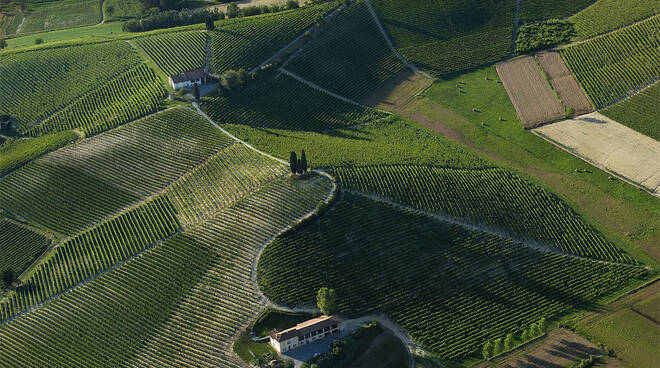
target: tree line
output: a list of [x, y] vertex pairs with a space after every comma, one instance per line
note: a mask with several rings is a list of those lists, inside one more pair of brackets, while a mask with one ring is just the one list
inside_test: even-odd
[[515, 334], [511, 333], [507, 334], [504, 338], [498, 338], [494, 340], [487, 340], [483, 347], [482, 354], [484, 359], [488, 360], [496, 356], [509, 351], [521, 344], [541, 336], [546, 332], [548, 325], [546, 318], [541, 318], [538, 322], [533, 324], [528, 328], [523, 330], [519, 338]]

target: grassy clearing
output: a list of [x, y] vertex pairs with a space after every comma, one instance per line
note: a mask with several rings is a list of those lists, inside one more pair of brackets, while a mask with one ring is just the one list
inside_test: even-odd
[[572, 16], [568, 20], [574, 23], [578, 38], [585, 39], [617, 29], [651, 16], [660, 12], [660, 6], [657, 1], [621, 0], [599, 0], [587, 8]]
[[[560, 150], [523, 129], [502, 85], [496, 82], [498, 77], [494, 67], [485, 67], [468, 73], [453, 75], [439, 81], [425, 91], [423, 98], [412, 101], [401, 112], [430, 128], [452, 137], [459, 142], [499, 163], [514, 169], [524, 176], [556, 193], [580, 214], [605, 234], [621, 241], [621, 245], [643, 262], [652, 265], [660, 259], [660, 250], [654, 245], [660, 243], [660, 208], [658, 199], [623, 182], [609, 180], [607, 174]], [[579, 168], [589, 168], [590, 173], [586, 174], [573, 172]], [[466, 83], [460, 92], [456, 85], [460, 82]], [[648, 253], [655, 261], [643, 255]]]
[[243, 331], [235, 342], [232, 348], [235, 353], [245, 362], [249, 362], [266, 354], [277, 356], [277, 353], [268, 342], [253, 342], [249, 330]]
[[61, 147], [78, 139], [77, 134], [72, 131], [66, 131], [35, 138], [17, 139], [11, 139], [0, 146], [0, 176], [1, 176], [27, 162], [48, 152], [53, 151]]

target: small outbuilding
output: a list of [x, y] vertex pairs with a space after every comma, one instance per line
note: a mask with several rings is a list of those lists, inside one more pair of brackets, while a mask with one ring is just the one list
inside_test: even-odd
[[170, 76], [169, 79], [169, 83], [175, 90], [184, 87], [189, 87], [195, 84], [202, 85], [208, 83], [213, 80], [210, 74], [203, 69], [198, 69], [192, 71]]
[[339, 335], [340, 331], [340, 321], [334, 316], [329, 316], [323, 315], [323, 316], [303, 322], [291, 328], [281, 331], [274, 329], [269, 334], [271, 346], [279, 353], [285, 352], [324, 338], [333, 335]]

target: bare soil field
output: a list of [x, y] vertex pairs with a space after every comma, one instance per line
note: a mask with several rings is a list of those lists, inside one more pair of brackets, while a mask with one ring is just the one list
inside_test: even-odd
[[562, 59], [560, 54], [555, 51], [546, 51], [540, 53], [535, 56], [539, 63], [550, 79], [550, 83], [565, 105], [572, 107], [578, 115], [594, 111], [593, 107]]
[[529, 55], [516, 58], [496, 64], [497, 72], [525, 128], [534, 128], [543, 123], [558, 120], [565, 116], [565, 111], [560, 101], [554, 94], [550, 85], [543, 75], [535, 59]]
[[[604, 351], [585, 338], [567, 329], [559, 328], [549, 332], [546, 336], [529, 344], [522, 348], [509, 353], [497, 358], [492, 361], [479, 364], [478, 368], [494, 367], [503, 368], [559, 368], [568, 366], [575, 362], [593, 355], [606, 355]], [[621, 367], [616, 360], [611, 360], [600, 366], [613, 367]]]
[[597, 112], [551, 124], [534, 129], [534, 133], [552, 142], [587, 162], [646, 190], [653, 195], [660, 197], [660, 142], [646, 136], [612, 120]]

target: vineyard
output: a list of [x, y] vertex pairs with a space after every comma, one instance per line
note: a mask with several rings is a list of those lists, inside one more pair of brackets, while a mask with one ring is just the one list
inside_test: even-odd
[[165, 33], [147, 37], [135, 39], [135, 43], [140, 46], [155, 63], [169, 76], [205, 67], [205, 63], [207, 34], [199, 31], [184, 32]]
[[45, 153], [52, 151], [69, 143], [74, 142], [78, 137], [74, 132], [68, 131], [58, 133], [40, 137], [25, 139], [16, 139], [12, 141], [6, 142], [0, 145], [0, 176], [3, 176], [12, 170], [33, 159], [40, 156]]
[[3, 54], [0, 66], [0, 90], [12, 92], [0, 94], [0, 114], [8, 114], [17, 120], [17, 130], [22, 133], [28, 130], [42, 119], [55, 112], [64, 108], [72, 102], [113, 79], [118, 75], [141, 63], [140, 57], [126, 42], [117, 41], [113, 42], [45, 49], [34, 51]]
[[363, 1], [356, 1], [329, 23], [323, 31], [296, 55], [290, 59], [287, 68], [302, 77], [333, 92], [356, 101], [360, 101], [374, 92], [378, 86], [405, 68], [404, 64], [400, 61], [389, 47]]
[[351, 315], [385, 312], [408, 331], [413, 340], [446, 359], [461, 359], [481, 348], [482, 341], [503, 336], [544, 317], [553, 317], [577, 307], [582, 308], [601, 296], [644, 274], [644, 268], [602, 263], [537, 251], [488, 234], [469, 231], [457, 225], [452, 225], [375, 202], [358, 195], [346, 193], [343, 201], [322, 218], [319, 223], [281, 236], [268, 246], [259, 261], [258, 278], [260, 287], [272, 300], [289, 305], [312, 303], [319, 287], [325, 286], [334, 288], [340, 296], [340, 310]]
[[44, 156], [27, 164], [0, 181], [0, 201], [3, 207], [51, 229], [66, 234], [71, 235], [137, 201], [163, 189], [172, 182], [230, 143], [230, 139], [215, 129], [202, 118], [186, 109], [172, 109], [127, 125]]
[[660, 4], [656, 1], [618, 0], [599, 0], [592, 5], [569, 18], [569, 21], [573, 22], [579, 39], [587, 39], [628, 25], [654, 15], [660, 11]]
[[[595, 2], [593, 0], [521, 0], [520, 5], [520, 19], [523, 21], [530, 21], [557, 18], [562, 18], [570, 16], [586, 8]], [[607, 17], [612, 16], [609, 13]]]
[[514, 20], [515, 1], [507, 0], [471, 1], [449, 0], [438, 1], [432, 0], [417, 0], [404, 2], [391, 0], [374, 0], [372, 2], [378, 15], [398, 50], [410, 61], [436, 75], [467, 69], [504, 58], [511, 52], [511, 38]]
[[45, 119], [37, 126], [26, 131], [26, 134], [35, 135], [71, 129], [80, 129], [87, 137], [126, 123], [148, 114], [158, 111], [161, 107], [165, 91], [155, 73], [146, 64], [142, 63], [113, 79], [107, 83], [87, 93], [68, 106]]
[[390, 198], [402, 204], [440, 214], [500, 233], [504, 233], [526, 242], [546, 244], [562, 252], [586, 257], [619, 262], [636, 262], [603, 237], [556, 197], [503, 169], [460, 170], [422, 166], [394, 166], [388, 167], [368, 166], [370, 167], [336, 168], [334, 172], [344, 187]]
[[[21, 224], [8, 219], [0, 218], [0, 273], [9, 270], [13, 271], [16, 275], [20, 274], [37, 257], [41, 254], [50, 243], [50, 239], [32, 230]], [[0, 284], [1, 289], [3, 284]]]
[[310, 27], [316, 23], [318, 19], [331, 10], [336, 5], [331, 2], [320, 5], [308, 6], [298, 9], [260, 16], [241, 18], [227, 24], [220, 23], [216, 30], [210, 33], [211, 41], [211, 68], [215, 73], [220, 74], [229, 69], [237, 70], [241, 68], [250, 70], [266, 60]]
[[613, 103], [637, 89], [642, 88], [660, 78], [660, 14], [645, 21], [609, 34], [561, 49], [562, 56], [589, 97], [596, 107], [601, 108]]
[[98, 0], [84, 0], [80, 1], [72, 0], [60, 0], [52, 2], [33, 2], [29, 7], [30, 11], [24, 16], [23, 24], [20, 30], [20, 34], [30, 33], [90, 25], [100, 22], [101, 17], [100, 10], [100, 5]]
[[[319, 200], [324, 199], [330, 188], [330, 181], [315, 179], [309, 182], [295, 182], [282, 178], [255, 192], [191, 231], [179, 234], [145, 251], [141, 255], [66, 293], [37, 310], [0, 326], [0, 341], [7, 346], [0, 354], [7, 367], [42, 366], [58, 366], [84, 361], [85, 367], [103, 367], [119, 365], [142, 367], [188, 366], [205, 367], [241, 367], [229, 354], [228, 340], [258, 311], [260, 302], [249, 281], [252, 260], [260, 247], [283, 227], [314, 207]], [[54, 325], [50, 322], [55, 319], [62, 322]], [[26, 330], [35, 331], [30, 334], [21, 333]]]
[[273, 78], [269, 75], [263, 75], [255, 82], [239, 92], [230, 94], [226, 97], [214, 96], [205, 97], [202, 101], [202, 108], [206, 114], [219, 123], [241, 124], [259, 128], [299, 130], [308, 131], [325, 131], [369, 122], [387, 117], [390, 114], [351, 104], [330, 96], [295, 80], [285, 74], [281, 74], [277, 78]]
[[601, 111], [605, 115], [616, 121], [650, 137], [660, 142], [660, 124], [657, 118], [660, 114], [660, 83], [657, 83], [643, 91], [624, 100]]

